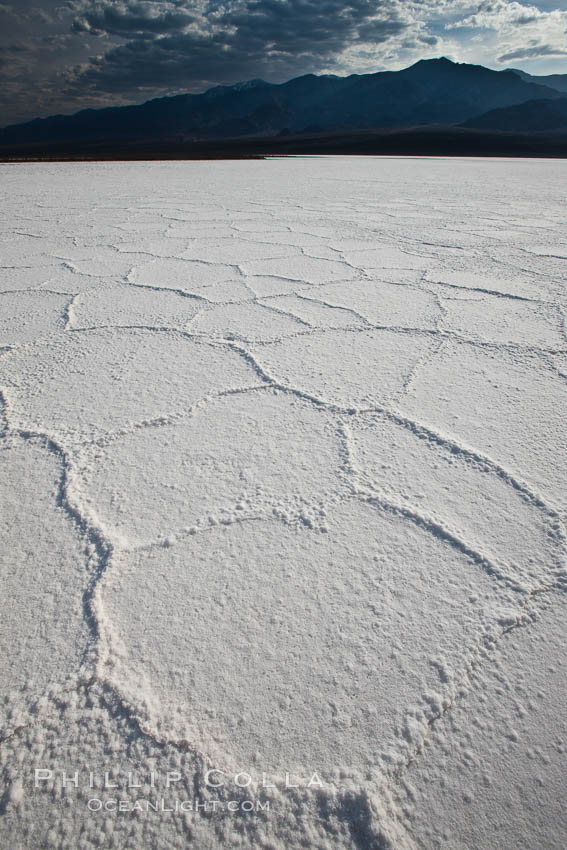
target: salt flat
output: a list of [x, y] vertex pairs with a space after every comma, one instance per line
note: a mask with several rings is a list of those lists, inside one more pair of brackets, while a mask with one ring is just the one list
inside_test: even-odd
[[0, 844], [13, 850], [119, 848], [130, 850], [249, 848], [340, 850], [558, 850], [567, 846], [566, 781], [565, 567], [567, 370], [565, 229], [562, 162], [328, 157], [224, 162], [3, 165], [0, 270], [0, 579], [6, 613], [1, 624], [1, 763]]

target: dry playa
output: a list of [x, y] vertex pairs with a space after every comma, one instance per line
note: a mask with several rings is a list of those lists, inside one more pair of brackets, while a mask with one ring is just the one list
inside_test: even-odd
[[0, 584], [2, 593], [0, 846], [16, 850], [170, 850], [193, 847], [197, 850], [563, 850], [567, 845], [566, 720], [567, 301], [561, 161], [395, 159], [331, 157], [241, 162], [2, 165], [2, 225], [0, 263]]

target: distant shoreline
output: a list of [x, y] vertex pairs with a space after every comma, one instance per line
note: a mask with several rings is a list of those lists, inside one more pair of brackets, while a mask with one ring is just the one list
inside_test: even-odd
[[404, 130], [362, 131], [347, 131], [340, 133], [296, 134], [262, 137], [244, 137], [229, 139], [190, 141], [145, 141], [140, 143], [106, 144], [102, 141], [85, 144], [54, 143], [47, 145], [0, 146], [0, 162], [8, 162], [200, 160], [262, 159], [268, 156], [317, 155], [475, 157], [567, 158], [567, 134], [523, 134], [485, 131], [455, 127], [430, 126]]

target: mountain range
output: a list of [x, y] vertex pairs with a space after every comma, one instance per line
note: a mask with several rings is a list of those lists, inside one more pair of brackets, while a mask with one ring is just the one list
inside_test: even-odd
[[23, 148], [37, 151], [55, 149], [60, 146], [79, 151], [89, 146], [172, 145], [200, 145], [209, 140], [237, 140], [241, 147], [244, 140], [360, 133], [404, 131], [410, 128], [446, 127], [521, 134], [548, 133], [567, 135], [567, 74], [537, 77], [515, 69], [496, 71], [477, 65], [455, 63], [445, 58], [420, 61], [405, 70], [342, 77], [331, 75], [305, 75], [280, 84], [254, 80], [229, 86], [217, 86], [201, 94], [185, 94], [154, 99], [140, 105], [83, 110], [70, 116], [56, 115], [0, 129], [0, 155]]

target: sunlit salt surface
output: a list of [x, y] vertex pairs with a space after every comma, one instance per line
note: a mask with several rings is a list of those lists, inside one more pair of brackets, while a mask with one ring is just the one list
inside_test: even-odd
[[551, 161], [398, 159], [332, 157], [221, 162], [3, 165], [0, 262], [1, 587], [5, 603], [0, 660], [3, 786], [0, 845], [13, 849], [56, 848], [389, 850], [564, 848], [567, 843], [565, 806], [565, 569], [567, 365], [563, 164]]

